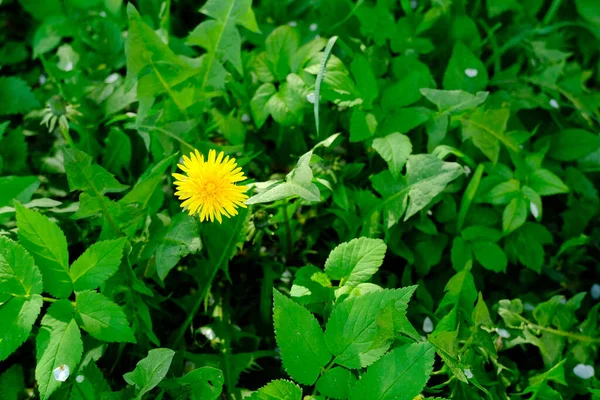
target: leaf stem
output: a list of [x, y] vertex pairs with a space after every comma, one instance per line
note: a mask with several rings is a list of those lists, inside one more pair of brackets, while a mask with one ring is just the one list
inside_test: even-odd
[[53, 303], [58, 301], [57, 299], [46, 297], [42, 297], [42, 300], [46, 302]]
[[519, 314], [512, 312], [510, 313], [515, 316], [519, 319], [530, 328], [536, 330], [543, 331], [564, 337], [582, 342], [600, 344], [600, 338], [595, 338], [587, 336], [560, 330], [548, 327], [541, 326], [534, 323]]
[[293, 253], [291, 228], [288, 214], [287, 201], [284, 201], [283, 206], [284, 217], [286, 233], [287, 249], [287, 261], [288, 263], [291, 259]]

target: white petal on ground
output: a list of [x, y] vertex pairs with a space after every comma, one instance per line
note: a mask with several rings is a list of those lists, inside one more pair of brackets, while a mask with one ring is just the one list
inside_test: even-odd
[[427, 316], [424, 320], [423, 325], [423, 331], [426, 333], [430, 333], [434, 330], [434, 326], [432, 320], [428, 317]]
[[216, 335], [213, 329], [209, 327], [201, 327], [200, 330], [201, 332], [207, 339], [212, 341], [213, 340], [216, 338]]
[[573, 372], [576, 376], [582, 379], [589, 379], [593, 377], [595, 373], [594, 368], [592, 365], [588, 365], [582, 364], [580, 363], [574, 367]]
[[557, 101], [558, 100], [552, 99], [549, 101], [549, 105], [552, 107], [556, 109], [559, 109], [560, 107]]
[[64, 364], [63, 364], [53, 370], [53, 375], [55, 380], [62, 382], [66, 381], [68, 378], [70, 374], [70, 369], [68, 365]]
[[473, 78], [477, 76], [478, 74], [478, 70], [473, 68], [466, 68], [464, 72], [466, 76], [470, 77], [468, 78]]

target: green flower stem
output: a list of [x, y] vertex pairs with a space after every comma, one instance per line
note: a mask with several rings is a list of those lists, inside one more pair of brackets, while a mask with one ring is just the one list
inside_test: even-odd
[[59, 300], [47, 297], [42, 297], [42, 300], [46, 302], [53, 303], [58, 301]]

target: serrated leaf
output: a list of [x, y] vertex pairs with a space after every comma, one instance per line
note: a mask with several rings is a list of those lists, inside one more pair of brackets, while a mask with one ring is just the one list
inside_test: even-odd
[[294, 383], [290, 381], [280, 379], [278, 380], [274, 380], [269, 383], [252, 394], [248, 399], [251, 400], [302, 400], [302, 389]]
[[355, 286], [360, 283], [365, 282], [379, 269], [383, 261], [387, 247], [381, 239], [373, 239], [361, 237], [339, 245], [330, 253], [325, 263], [325, 271], [331, 279], [340, 281], [340, 286], [344, 285]]
[[123, 377], [128, 384], [135, 386], [137, 394], [136, 399], [141, 399], [143, 395], [151, 390], [159, 384], [165, 377], [170, 367], [173, 358], [175, 354], [173, 350], [162, 348], [157, 348], [149, 351], [147, 356], [136, 364], [136, 368], [131, 372], [124, 374]]
[[319, 392], [325, 396], [335, 399], [347, 399], [353, 386], [355, 385], [357, 380], [349, 370], [342, 367], [335, 367], [322, 374], [316, 384], [316, 387]]
[[412, 145], [410, 139], [406, 136], [399, 133], [393, 133], [381, 138], [376, 138], [373, 142], [373, 147], [387, 163], [394, 178], [398, 179], [405, 164], [409, 156], [412, 152]]
[[94, 163], [91, 157], [83, 152], [73, 148], [63, 149], [65, 168], [69, 185], [71, 191], [79, 190], [87, 193], [92, 196], [99, 196], [108, 193], [115, 193], [124, 191], [128, 186], [120, 184], [111, 174], [102, 167]]
[[30, 210], [15, 202], [19, 241], [32, 255], [42, 273], [44, 284], [44, 290], [56, 297], [63, 298], [68, 297], [74, 288], [68, 269], [69, 257], [66, 238], [58, 226], [46, 217], [34, 211]]
[[16, 242], [4, 237], [0, 237], [0, 293], [15, 296], [28, 296], [32, 294], [41, 294], [43, 289], [42, 278], [41, 272], [35, 264], [33, 257], [20, 245]]
[[25, 342], [31, 332], [33, 325], [39, 314], [42, 306], [42, 297], [38, 294], [34, 294], [28, 297], [11, 297], [6, 301], [0, 305], [0, 321], [3, 321], [0, 325], [0, 361], [4, 360]]
[[190, 400], [215, 400], [219, 398], [222, 392], [224, 381], [223, 372], [217, 368], [209, 367], [203, 367], [191, 371], [177, 380], [178, 383], [190, 387]]
[[290, 376], [302, 384], [311, 385], [316, 381], [322, 368], [328, 363], [331, 357], [326, 345], [322, 329], [314, 316], [304, 308], [275, 290], [273, 316], [277, 343], [281, 351], [281, 356], [284, 367]]
[[73, 316], [73, 307], [68, 300], [61, 300], [52, 304], [42, 320], [42, 328], [38, 333], [36, 344], [37, 362], [35, 376], [40, 394], [42, 400], [48, 399], [51, 394], [63, 384], [54, 378], [53, 371], [57, 368], [68, 366], [70, 373], [74, 373], [83, 353], [83, 345], [79, 328]]
[[487, 98], [490, 92], [478, 92], [474, 95], [468, 92], [460, 90], [443, 90], [424, 88], [420, 90], [424, 97], [437, 106], [439, 115], [455, 114], [473, 109], [484, 102]]
[[510, 114], [509, 109], [494, 109], [483, 111], [477, 109], [466, 118], [461, 118], [462, 126], [463, 140], [472, 139], [474, 144], [494, 163], [497, 163], [500, 152], [500, 142], [509, 149], [518, 153], [519, 147], [512, 137], [506, 134], [506, 127]]
[[129, 324], [128, 320], [120, 306], [110, 300], [103, 295], [94, 291], [87, 290], [76, 294], [76, 315], [81, 327], [96, 339], [108, 342], [130, 342], [135, 343], [135, 338]]
[[325, 333], [325, 340], [330, 351], [335, 356], [334, 363], [353, 369], [368, 366], [381, 357], [389, 348], [395, 335], [395, 323], [406, 309], [409, 299], [417, 286], [413, 286], [395, 290], [383, 290], [372, 292], [356, 297], [350, 297], [336, 304], [328, 321]]
[[366, 373], [356, 385], [352, 391], [349, 398], [351, 400], [411, 400], [421, 392], [427, 382], [432, 371], [435, 352], [433, 346], [428, 343], [416, 343], [411, 345], [406, 345], [393, 350], [376, 363], [369, 367]]
[[32, 92], [28, 84], [23, 80], [17, 77], [0, 77], [0, 93], [2, 93], [2, 97], [0, 99], [0, 115], [22, 114], [41, 106]]
[[123, 237], [122, 239], [104, 241], [98, 242], [89, 247], [78, 259], [73, 262], [70, 269], [70, 275], [73, 281], [75, 291], [91, 290], [95, 289], [116, 272], [120, 264], [123, 253], [123, 249], [126, 241]]

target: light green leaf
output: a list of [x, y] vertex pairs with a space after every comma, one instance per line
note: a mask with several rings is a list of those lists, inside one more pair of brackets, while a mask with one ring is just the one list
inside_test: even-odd
[[96, 289], [100, 285], [117, 271], [120, 264], [123, 253], [123, 249], [126, 242], [124, 238], [114, 240], [110, 240], [98, 242], [89, 247], [71, 266], [70, 274], [73, 281], [75, 291], [79, 291]]
[[278, 27], [270, 33], [265, 42], [267, 58], [267, 63], [270, 69], [278, 81], [284, 80], [290, 71], [292, 61], [298, 47], [299, 39], [297, 32], [289, 26], [285, 25]]
[[500, 152], [500, 143], [502, 143], [509, 149], [516, 152], [520, 151], [518, 145], [511, 136], [505, 135], [506, 127], [510, 114], [509, 109], [494, 109], [483, 111], [477, 109], [465, 118], [461, 118], [463, 130], [463, 140], [472, 139], [474, 144], [494, 163], [497, 163]]
[[0, 93], [2, 93], [2, 97], [0, 97], [0, 115], [22, 114], [41, 106], [38, 101], [31, 91], [31, 89], [25, 81], [16, 77], [0, 77]]
[[2, 190], [0, 194], [0, 207], [8, 206], [12, 204], [13, 200], [23, 203], [26, 203], [30, 201], [32, 196], [40, 186], [40, 182], [38, 178], [33, 176], [5, 176], [0, 178], [0, 186]]
[[459, 322], [458, 318], [460, 314], [465, 318], [469, 318], [472, 313], [473, 306], [477, 298], [477, 291], [475, 287], [474, 278], [470, 270], [472, 266], [468, 265], [452, 277], [445, 286], [445, 294], [440, 303], [436, 311], [436, 315], [442, 318], [438, 324], [433, 334], [435, 335], [444, 330], [453, 331], [457, 329]]
[[489, 92], [478, 92], [474, 95], [468, 92], [460, 90], [443, 90], [424, 88], [420, 90], [424, 97], [437, 106], [439, 115], [453, 114], [457, 114], [462, 112], [471, 110], [481, 104], [487, 99]]
[[70, 191], [80, 190], [92, 195], [99, 196], [108, 193], [122, 192], [128, 187], [121, 184], [115, 179], [113, 175], [97, 164], [93, 163], [92, 157], [83, 152], [73, 148], [68, 148], [63, 150], [65, 162], [65, 168], [67, 175]]
[[42, 400], [48, 399], [51, 394], [63, 384], [55, 378], [53, 372], [56, 368], [67, 369], [72, 375], [76, 371], [83, 352], [83, 345], [80, 331], [73, 316], [74, 310], [69, 300], [61, 300], [53, 303], [42, 320], [42, 328], [38, 333], [36, 341], [37, 362], [35, 376], [40, 394]]
[[340, 281], [340, 286], [344, 285], [355, 286], [370, 279], [373, 274], [375, 274], [383, 262], [387, 247], [381, 239], [374, 239], [361, 237], [339, 245], [331, 251], [325, 263], [325, 271], [331, 279]]
[[513, 198], [504, 210], [503, 215], [502, 222], [503, 230], [505, 234], [511, 233], [520, 227], [526, 222], [528, 211], [528, 203], [523, 197], [519, 196], [514, 198]]
[[277, 91], [274, 85], [270, 83], [263, 83], [256, 91], [250, 103], [251, 111], [257, 128], [261, 128], [266, 121], [270, 113], [266, 106], [269, 100]]
[[370, 109], [373, 102], [379, 95], [379, 88], [374, 73], [367, 57], [361, 54], [358, 54], [353, 57], [352, 63], [350, 67], [353, 75], [356, 81], [358, 93], [359, 92], [363, 100], [363, 104], [366, 109]]
[[280, 379], [278, 380], [274, 380], [251, 395], [247, 400], [302, 400], [302, 389], [297, 385], [290, 381]]
[[412, 145], [408, 137], [399, 133], [393, 133], [382, 138], [378, 138], [373, 141], [373, 147], [388, 164], [390, 170], [394, 178], [398, 179], [405, 164], [408, 159], [408, 157], [412, 152]]
[[271, 96], [265, 105], [265, 109], [269, 112], [275, 121], [282, 125], [287, 126], [296, 125], [301, 123], [303, 119], [303, 110], [306, 105], [304, 83], [296, 74], [290, 74], [284, 83], [280, 85], [278, 92]]
[[0, 361], [4, 360], [26, 341], [32, 329], [34, 323], [41, 310], [42, 304], [42, 297], [38, 294], [33, 294], [28, 297], [11, 297], [6, 301], [0, 305], [0, 321], [3, 321], [0, 325]]
[[94, 291], [87, 290], [76, 294], [76, 316], [80, 326], [96, 339], [108, 342], [130, 342], [135, 343], [135, 339], [126, 316], [120, 306], [110, 300], [103, 295]]
[[351, 400], [411, 400], [421, 392], [427, 382], [432, 371], [435, 352], [433, 346], [428, 343], [416, 343], [411, 345], [406, 345], [395, 349], [371, 366], [356, 385], [352, 391], [349, 398]]
[[179, 384], [190, 387], [190, 400], [215, 400], [219, 398], [222, 392], [224, 381], [223, 372], [217, 368], [209, 367], [201, 367], [190, 372], [176, 380]]
[[319, 392], [325, 396], [335, 399], [347, 399], [353, 386], [355, 385], [357, 380], [349, 370], [342, 367], [334, 367], [324, 373], [316, 383], [316, 387]]
[[[529, 385], [523, 392], [523, 394], [533, 394], [532, 398], [542, 398], [544, 395], [548, 397], [548, 392], [552, 393], [552, 399], [560, 399], [560, 394], [552, 389], [548, 385], [551, 381], [566, 386], [567, 382], [565, 379], [565, 374], [564, 365], [567, 359], [564, 359], [542, 374], [534, 376], [529, 379]], [[545, 394], [541, 397], [539, 395], [541, 394]]]
[[134, 370], [123, 375], [123, 377], [128, 384], [135, 386], [137, 394], [136, 399], [141, 399], [143, 395], [151, 390], [159, 384], [165, 377], [170, 367], [173, 358], [175, 354], [173, 350], [162, 348], [149, 350], [147, 357], [138, 362]]
[[553, 158], [560, 161], [575, 161], [599, 149], [600, 147], [600, 137], [598, 134], [594, 134], [582, 129], [576, 129], [564, 129], [559, 134], [555, 135], [551, 138], [551, 143], [548, 155]]
[[58, 226], [46, 217], [34, 211], [30, 210], [15, 202], [19, 241], [32, 255], [41, 271], [43, 278], [45, 291], [57, 297], [62, 298], [68, 297], [73, 289], [73, 284], [68, 271], [69, 257], [66, 238]]
[[457, 231], [461, 230], [463, 226], [467, 213], [474, 198], [480, 183], [484, 170], [484, 164], [479, 164], [467, 186], [463, 194], [461, 201], [457, 223]]
[[541, 196], [545, 196], [558, 194], [569, 193], [569, 187], [565, 185], [561, 179], [552, 172], [546, 169], [538, 169], [529, 176], [528, 185]]
[[443, 87], [447, 90], [462, 90], [473, 93], [483, 90], [488, 86], [488, 74], [485, 66], [473, 53], [470, 49], [461, 42], [457, 42], [454, 48], [443, 78]]
[[331, 357], [326, 345], [322, 329], [314, 316], [304, 308], [275, 290], [274, 299], [273, 318], [277, 343], [281, 351], [281, 356], [284, 367], [290, 376], [300, 383], [308, 385], [314, 384], [324, 366], [328, 363]]
[[253, 32], [259, 32], [259, 31], [255, 17], [251, 7], [253, 1], [249, 0], [209, 0], [201, 7], [200, 12], [217, 20], [226, 21], [230, 19], [234, 20], [237, 24], [241, 25]]
[[16, 242], [4, 237], [0, 236], [0, 293], [15, 296], [22, 296], [27, 297], [32, 294], [41, 294], [43, 289], [41, 273], [30, 254], [20, 245]]
[[508, 262], [504, 252], [497, 244], [485, 241], [476, 241], [471, 244], [476, 260], [485, 268], [495, 272], [506, 272]]

